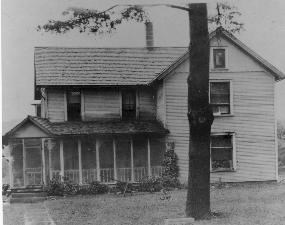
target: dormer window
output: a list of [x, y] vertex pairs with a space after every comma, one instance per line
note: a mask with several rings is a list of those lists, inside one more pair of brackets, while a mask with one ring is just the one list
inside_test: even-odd
[[80, 121], [81, 119], [81, 94], [80, 90], [69, 90], [71, 91], [67, 91], [67, 117], [68, 121]]
[[136, 91], [134, 90], [123, 90], [122, 93], [122, 119], [125, 120], [132, 120], [136, 118]]
[[211, 68], [214, 69], [227, 69], [227, 48], [223, 47], [213, 47], [211, 53]]

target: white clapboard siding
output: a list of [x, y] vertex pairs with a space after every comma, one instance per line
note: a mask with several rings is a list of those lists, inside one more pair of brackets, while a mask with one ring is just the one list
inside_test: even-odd
[[140, 89], [138, 92], [139, 116], [140, 119], [143, 120], [152, 120], [156, 118], [156, 113], [155, 96], [155, 92], [151, 89]]
[[[235, 172], [227, 172], [211, 173], [211, 182], [216, 182], [220, 179], [225, 182], [262, 181], [276, 179], [275, 125], [274, 106], [274, 78], [258, 64], [238, 49], [227, 42], [222, 40], [221, 45], [228, 47], [229, 66], [228, 70], [220, 71], [210, 71], [210, 80], [220, 79], [225, 80], [231, 80], [233, 89], [233, 115], [225, 117], [216, 117], [212, 126], [212, 132], [235, 132], [237, 168]], [[170, 132], [167, 139], [175, 141], [175, 150], [179, 158], [178, 162], [180, 169], [180, 173], [181, 181], [186, 182], [188, 174], [188, 164], [189, 128], [187, 114], [187, 80], [189, 65], [187, 60], [166, 77], [164, 81], [166, 112], [166, 125]]]
[[63, 90], [49, 89], [47, 92], [47, 103], [48, 113], [48, 117], [51, 122], [63, 122], [65, 118], [64, 117], [64, 92]]
[[84, 90], [84, 104], [85, 102], [84, 108], [85, 120], [107, 119], [119, 119], [120, 117], [120, 92], [117, 90], [106, 90], [99, 89], [95, 90]]

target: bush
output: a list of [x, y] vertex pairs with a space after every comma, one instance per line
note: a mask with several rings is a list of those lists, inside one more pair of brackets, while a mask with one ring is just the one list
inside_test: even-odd
[[64, 183], [62, 182], [58, 179], [53, 178], [49, 183], [47, 187], [46, 186], [46, 191], [49, 196], [63, 196], [64, 194]]
[[175, 188], [180, 187], [180, 183], [178, 178], [179, 174], [179, 168], [177, 164], [178, 158], [174, 150], [174, 144], [173, 142], [171, 143], [167, 143], [167, 149], [165, 153], [164, 154], [164, 158], [162, 164], [163, 168], [162, 179], [162, 186], [165, 188]]
[[123, 181], [118, 181], [116, 184], [115, 189], [117, 192], [124, 193], [132, 193], [130, 192], [134, 191], [134, 187], [132, 183], [122, 182]]
[[160, 191], [163, 187], [162, 183], [162, 179], [159, 177], [146, 177], [142, 179], [141, 179], [139, 183], [139, 191], [151, 192], [156, 192]]
[[94, 181], [90, 183], [88, 190], [89, 194], [102, 194], [107, 193], [109, 192], [109, 188], [108, 186], [97, 181]]
[[10, 189], [10, 185], [8, 184], [2, 184], [2, 195], [6, 195], [8, 192], [9, 187]]

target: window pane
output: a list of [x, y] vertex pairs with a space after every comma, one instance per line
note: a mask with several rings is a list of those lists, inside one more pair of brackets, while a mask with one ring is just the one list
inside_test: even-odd
[[212, 136], [211, 139], [211, 146], [214, 147], [230, 147], [231, 149], [232, 145], [231, 138], [233, 136], [227, 135], [220, 135], [218, 136]]
[[230, 135], [223, 135], [219, 136], [211, 136], [211, 162], [213, 171], [218, 170], [232, 169], [233, 167], [232, 158], [233, 160], [233, 155], [232, 136]]
[[133, 90], [122, 91], [122, 113], [123, 119], [135, 119], [136, 115], [136, 92]]
[[229, 114], [230, 112], [230, 82], [211, 82], [210, 85], [210, 104], [212, 104], [212, 108], [214, 113]]
[[214, 67], [217, 68], [225, 68], [225, 49], [213, 49], [214, 61]]
[[67, 102], [68, 106], [67, 107], [68, 121], [77, 121], [81, 119], [81, 95], [80, 91], [68, 91], [67, 94]]

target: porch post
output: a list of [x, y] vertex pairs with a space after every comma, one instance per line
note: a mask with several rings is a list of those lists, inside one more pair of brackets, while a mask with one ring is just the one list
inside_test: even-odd
[[52, 152], [51, 143], [51, 139], [48, 139], [48, 146], [49, 160], [49, 179], [51, 180], [53, 178], [52, 169], [52, 154], [51, 156]]
[[46, 180], [46, 176], [45, 163], [45, 153], [44, 148], [45, 148], [44, 144], [45, 142], [45, 138], [42, 138], [42, 152], [41, 150], [42, 156], [42, 171], [43, 169], [42, 173], [42, 177], [43, 175], [42, 180], [43, 184], [45, 185], [47, 184]]
[[9, 182], [11, 187], [15, 186], [13, 185], [14, 181], [13, 176], [13, 167], [12, 169], [13, 164], [13, 160], [11, 152], [12, 150], [10, 146], [10, 142], [8, 145], [9, 159], [9, 176], [10, 182]]
[[81, 139], [78, 139], [78, 153], [79, 169], [79, 184], [82, 184], [82, 157], [81, 153], [82, 155], [81, 144]]
[[134, 161], [133, 146], [133, 140], [132, 136], [130, 141], [131, 147], [130, 145], [131, 149], [131, 180], [133, 183], [135, 179], [133, 178], [135, 178], [134, 169]]
[[60, 140], [60, 171], [61, 179], [63, 182], [64, 172], [64, 160], [63, 145], [63, 140]]
[[151, 167], [150, 152], [150, 139], [148, 136], [147, 143], [147, 161], [148, 159], [147, 163], [148, 171], [148, 176], [150, 177], [152, 175], [151, 171]]
[[100, 172], [100, 165], [99, 154], [100, 156], [99, 151], [99, 141], [97, 137], [96, 139], [96, 165], [97, 177], [97, 181], [101, 182], [99, 181], [101, 181]]
[[113, 139], [113, 160], [114, 164], [113, 162], [114, 170], [114, 179], [116, 182], [117, 178], [117, 172], [116, 157], [116, 141], [114, 137]]
[[23, 154], [23, 176], [24, 186], [26, 186], [26, 178], [25, 174], [26, 166], [26, 155], [25, 146], [24, 139], [22, 139]]

